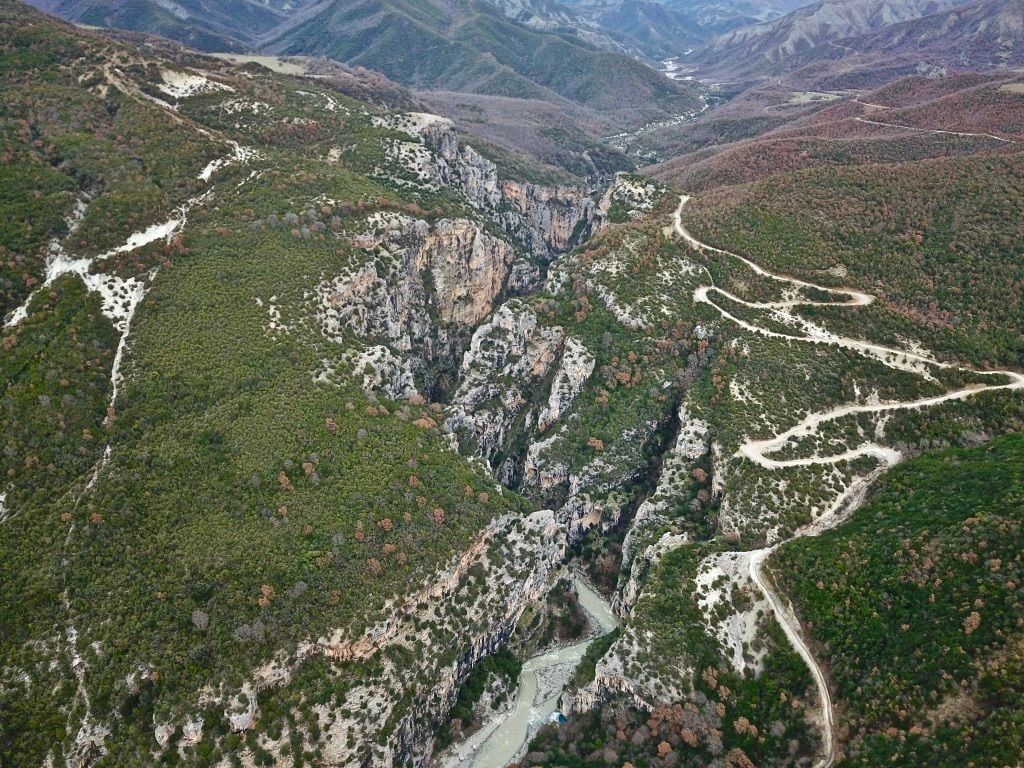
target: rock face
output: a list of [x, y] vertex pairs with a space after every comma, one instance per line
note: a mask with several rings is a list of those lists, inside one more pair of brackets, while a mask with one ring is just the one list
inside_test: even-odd
[[[368, 232], [352, 237], [352, 243], [367, 253], [366, 261], [343, 274], [324, 279], [317, 288], [317, 321], [325, 336], [343, 342], [346, 332], [366, 338], [383, 338], [419, 373], [434, 360], [452, 354], [472, 329], [491, 313], [509, 275], [517, 254], [512, 244], [484, 232], [477, 223], [464, 219], [446, 219], [433, 223], [397, 214], [376, 214], [367, 221]], [[377, 376], [367, 371], [363, 374], [386, 392], [408, 390], [407, 381], [399, 385], [393, 379], [395, 368], [404, 368], [389, 355], [388, 364]]]
[[567, 338], [560, 365], [553, 382], [547, 404], [538, 418], [538, 430], [543, 431], [563, 417], [593, 372], [595, 365], [595, 358], [580, 341], [573, 338]]
[[653, 544], [647, 546], [624, 562], [629, 564], [629, 575], [614, 597], [613, 608], [619, 613], [625, 614], [631, 611], [639, 598], [642, 585], [642, 578], [661, 558], [665, 553], [689, 543], [688, 537], [684, 534], [678, 534], [666, 533]]
[[[692, 416], [685, 401], [678, 410], [679, 431], [664, 458], [655, 490], [637, 509], [623, 544], [623, 566], [628, 572], [613, 600], [613, 608], [618, 615], [627, 616], [632, 612], [643, 592], [645, 575], [669, 552], [690, 542], [686, 533], [664, 533], [654, 538], [671, 520], [665, 513], [670, 506], [679, 506], [689, 498], [691, 471], [710, 449], [708, 424]], [[655, 691], [655, 678], [637, 674], [637, 665], [629, 662], [643, 645], [642, 639], [635, 636], [631, 626], [620, 637], [596, 666], [594, 679], [586, 686], [574, 692], [565, 703], [565, 711], [579, 712], [591, 709], [612, 698], [619, 697], [640, 708], [662, 701], [682, 698], [693, 670], [675, 668], [672, 677], [660, 677], [656, 684], [663, 687]], [[752, 615], [730, 616], [712, 627], [724, 645], [742, 662], [742, 639], [749, 636], [759, 616], [755, 610]], [[710, 595], [707, 600], [709, 605], [714, 604]], [[710, 565], [705, 571], [712, 574]]]
[[[354, 638], [342, 630], [301, 644], [295, 656], [256, 669], [237, 695], [229, 699], [228, 719], [233, 731], [249, 729], [258, 717], [257, 693], [267, 687], [287, 685], [305, 658], [322, 655], [341, 663], [374, 660], [376, 669], [361, 684], [348, 690], [335, 706], [315, 705], [322, 731], [317, 739], [303, 733], [304, 749], [322, 748], [322, 766], [382, 766], [425, 765], [430, 755], [435, 731], [456, 701], [461, 683], [477, 663], [506, 644], [525, 608], [543, 598], [566, 550], [566, 534], [549, 509], [526, 516], [506, 515], [492, 522], [457, 559], [411, 594], [387, 607], [382, 620]], [[287, 730], [278, 740], [263, 739], [264, 748], [278, 756], [289, 743]], [[401, 691], [411, 692], [412, 700], [401, 706]], [[451, 652], [422, 653], [423, 648], [446, 648]]]
[[550, 187], [499, 179], [496, 166], [469, 146], [459, 146], [451, 121], [438, 119], [417, 126], [409, 132], [421, 139], [437, 158], [435, 168], [443, 183], [460, 190], [475, 207], [490, 216], [538, 260], [548, 261], [580, 244], [604, 226], [604, 217], [589, 190], [570, 186]]
[[[638, 653], [646, 645], [641, 630], [627, 623], [621, 637], [614, 642], [609, 650], [596, 664], [594, 679], [585, 686], [566, 695], [563, 700], [563, 712], [578, 713], [593, 709], [612, 698], [618, 698], [639, 709], [647, 709], [659, 702], [681, 700], [689, 690], [694, 671], [690, 668], [675, 666], [670, 677], [648, 675], [644, 667], [635, 663]], [[687, 543], [687, 537], [668, 533], [664, 535], [634, 560], [634, 565], [643, 559], [649, 567], [668, 552]], [[630, 583], [639, 591], [637, 583], [631, 578]], [[616, 609], [620, 615], [629, 614]]]
[[377, 335], [386, 337], [403, 350], [423, 338], [432, 319], [425, 316], [427, 303], [435, 307], [439, 321], [464, 328], [473, 327], [491, 313], [494, 302], [501, 292], [517, 254], [509, 243], [487, 234], [474, 222], [464, 219], [444, 219], [433, 224], [401, 215], [376, 214], [366, 222], [376, 232], [352, 238], [354, 243], [369, 253], [370, 258], [353, 273], [339, 276], [322, 284], [320, 314], [322, 324], [330, 334], [350, 330], [364, 336]]
[[613, 207], [617, 205], [622, 213], [631, 218], [639, 218], [652, 208], [662, 189], [658, 183], [646, 178], [622, 173], [618, 173], [600, 201], [599, 207], [602, 213], [609, 214]]
[[[664, 525], [668, 520], [663, 513], [670, 505], [684, 503], [691, 480], [689, 474], [696, 462], [709, 451], [709, 429], [706, 423], [690, 415], [688, 406], [685, 402], [678, 410], [679, 431], [675, 441], [666, 455], [655, 490], [637, 509], [632, 527], [627, 534], [623, 544], [623, 563], [629, 565], [642, 546], [645, 538], [649, 539], [650, 531]], [[627, 601], [623, 607], [629, 607], [632, 603]]]
[[565, 339], [562, 327], [546, 327], [540, 324], [533, 310], [520, 301], [514, 300], [500, 307], [489, 322], [476, 329], [458, 372], [460, 383], [451, 402], [451, 413], [445, 426], [456, 435], [464, 447], [490, 461], [504, 446], [514, 423], [524, 413], [530, 418], [529, 391], [542, 383], [559, 359]]
[[[350, 235], [351, 244], [366, 252], [368, 258], [339, 275], [324, 277], [317, 289], [316, 319], [325, 336], [340, 342], [348, 335], [386, 341], [386, 348], [346, 356], [345, 363], [364, 385], [392, 397], [406, 397], [421, 388], [441, 398], [453, 390], [457, 379], [471, 375], [472, 361], [457, 373], [447, 362], [460, 357], [472, 331], [491, 315], [500, 297], [527, 295], [543, 284], [542, 265], [579, 244], [604, 225], [605, 217], [587, 190], [577, 187], [548, 187], [499, 179], [495, 165], [468, 146], [459, 146], [451, 121], [434, 115], [408, 113], [375, 118], [379, 125], [407, 136], [406, 140], [386, 139], [384, 149], [389, 166], [377, 170], [395, 183], [435, 190], [446, 187], [457, 190], [482, 217], [496, 223], [516, 245], [486, 232], [481, 223], [467, 219], [447, 219], [432, 223], [400, 214], [380, 212], [368, 218], [364, 231]], [[504, 416], [493, 420], [493, 414], [470, 418], [468, 410], [499, 393], [493, 388], [485, 397], [475, 385], [462, 381], [461, 417], [456, 417], [453, 428], [474, 433], [484, 455], [491, 456], [518, 413], [519, 392], [505, 391]], [[559, 402], [574, 385], [570, 378], [563, 381], [548, 417], [557, 418]], [[491, 327], [468, 354], [479, 360], [488, 356], [480, 348]], [[536, 339], [540, 348], [562, 343], [555, 333], [550, 339]], [[548, 371], [534, 371], [528, 384], [537, 384]], [[507, 325], [508, 317], [497, 320], [497, 326]]]

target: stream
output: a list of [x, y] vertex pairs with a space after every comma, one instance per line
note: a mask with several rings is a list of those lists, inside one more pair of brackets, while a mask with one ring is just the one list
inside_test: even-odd
[[599, 629], [598, 633], [572, 645], [535, 655], [524, 663], [519, 679], [514, 707], [507, 709], [495, 719], [454, 748], [443, 764], [445, 768], [504, 768], [523, 754], [530, 738], [544, 725], [557, 710], [558, 702], [565, 688], [571, 681], [576, 668], [593, 640], [615, 629], [619, 625], [607, 601], [582, 579], [574, 576], [573, 580], [577, 591], [580, 605]]

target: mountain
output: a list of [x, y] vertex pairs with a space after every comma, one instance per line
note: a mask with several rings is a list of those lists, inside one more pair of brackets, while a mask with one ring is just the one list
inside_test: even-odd
[[712, 31], [688, 13], [663, 3], [644, 0], [613, 0], [606, 2], [571, 2], [569, 6], [576, 15], [591, 25], [603, 30], [623, 47], [650, 60], [658, 60], [677, 55], [682, 51], [708, 39]]
[[644, 0], [625, 0], [621, 2], [602, 6], [592, 6], [589, 15], [599, 25], [635, 42], [636, 47], [650, 57], [662, 59], [678, 55], [683, 51], [697, 47], [708, 38], [710, 31], [690, 15], [663, 3]]
[[548, 31], [532, 29], [506, 17], [498, 8], [482, 0], [425, 3], [402, 0], [366, 0], [268, 5], [239, 0], [227, 5], [196, 0], [173, 5], [173, 12], [149, 0], [141, 0], [138, 5], [77, 0], [39, 0], [44, 9], [83, 23], [113, 26], [169, 36], [204, 49], [238, 50], [243, 46], [277, 54], [333, 57], [340, 62], [372, 68], [407, 86], [574, 103], [600, 112], [616, 126], [692, 110], [698, 103], [694, 87], [669, 80], [624, 53], [597, 48], [570, 28]]
[[697, 102], [693, 87], [673, 82], [628, 56], [596, 48], [573, 36], [532, 30], [505, 17], [493, 6], [480, 0], [458, 0], [447, 4], [381, 0], [359, 0], [355, 2], [336, 2], [269, 40], [264, 48], [279, 54], [322, 55], [382, 71], [392, 79], [419, 89], [441, 89], [519, 98], [567, 100], [601, 112], [615, 120], [635, 120], [638, 115], [677, 114], [693, 108]]
[[731, 31], [716, 38], [685, 62], [703, 72], [748, 76], [773, 73], [792, 67], [793, 63], [813, 49], [826, 46], [844, 49], [839, 40], [952, 7], [957, 4], [957, 0], [821, 0], [776, 19]]
[[900, 56], [961, 69], [971, 69], [1021, 66], [1024, 62], [1024, 8], [1012, 0], [974, 0], [920, 18], [899, 23], [841, 41], [848, 52], [880, 57]]
[[551, 0], [492, 0], [493, 4], [507, 16], [531, 28], [544, 31], [577, 34], [583, 39], [596, 45], [613, 50], [622, 50], [622, 45], [611, 38], [607, 31], [583, 18], [567, 6]]
[[146, 32], [174, 39], [200, 50], [240, 50], [251, 45], [260, 37], [284, 22], [294, 9], [301, 8], [301, 3], [272, 4], [245, 0], [229, 0], [225, 2], [210, 2], [206, 0], [183, 0], [172, 2], [159, 2], [155, 0], [129, 0], [125, 2], [108, 2], [104, 0], [36, 0], [32, 4], [44, 11], [85, 24]]
[[[0, 5], [0, 78], [5, 96], [0, 241], [3, 442], [0, 523], [0, 758], [4, 765], [147, 766], [167, 755], [200, 765], [294, 753], [293, 708], [309, 737], [293, 758], [310, 763], [398, 765], [421, 760], [471, 668], [502, 644], [566, 547], [567, 529], [454, 450], [442, 433], [443, 404], [458, 383], [463, 349], [500, 302], [536, 288], [543, 266], [603, 226], [604, 216], [585, 188], [543, 187], [500, 178], [493, 163], [458, 140], [449, 122], [438, 116], [383, 109], [331, 89], [331, 78], [291, 77], [252, 63], [236, 65], [169, 46], [134, 46], [3, 1]], [[563, 358], [560, 336], [550, 334], [534, 377]], [[388, 659], [418, 645], [424, 670]], [[319, 720], [319, 707], [334, 700], [332, 724]], [[526, 540], [539, 556], [514, 551]]]
[[[647, 9], [656, 17], [662, 12], [652, 6], [659, 5], [671, 12], [675, 17], [688, 19], [701, 36], [708, 38], [735, 28], [778, 17], [805, 4], [802, 0], [666, 0], [657, 3], [628, 0], [565, 0], [566, 5], [591, 18], [605, 18], [609, 20], [609, 28], [614, 28], [612, 21], [617, 18], [628, 18]], [[678, 56], [683, 51], [677, 50], [671, 53]], [[653, 28], [649, 33], [657, 33]]]
[[[71, 25], [12, 0], [0, 0], [0, 688], [0, 765], [72, 768], [267, 765], [385, 768], [442, 766], [780, 768], [852, 761], [864, 765], [1011, 765], [1020, 753], [1020, 697], [1024, 382], [1024, 79], [1014, 70], [918, 74], [854, 92], [797, 89], [796, 72], [712, 95], [701, 114], [656, 121], [603, 141], [574, 127], [599, 110], [554, 94], [541, 99], [439, 90], [413, 92], [374, 71], [321, 59], [246, 53], [204, 55], [160, 37]], [[433, 25], [455, 39], [466, 5], [424, 6], [409, 47]], [[675, 155], [642, 173], [607, 172], [625, 157], [612, 144]], [[547, 163], [548, 153], [568, 150], [588, 169], [574, 175]], [[512, 133], [528, 133], [538, 152], [514, 151]], [[328, 4], [300, 9], [286, 24], [319, 17]]]

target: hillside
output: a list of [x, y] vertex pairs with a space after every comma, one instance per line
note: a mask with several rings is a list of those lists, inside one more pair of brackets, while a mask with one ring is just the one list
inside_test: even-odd
[[[701, 95], [570, 32], [528, 27], [471, 1], [258, 2], [249, 11], [284, 18], [275, 47], [336, 46], [339, 60], [242, 52], [205, 55], [148, 34], [73, 26], [11, 0], [0, 0], [0, 421], [0, 765], [74, 768], [279, 765], [369, 768], [604, 768], [785, 768], [840, 765], [1006, 765], [1019, 747], [1019, 469], [1024, 418], [1023, 93], [1017, 72], [921, 72], [871, 87], [809, 90], [803, 78], [837, 78], [836, 61], [750, 84], [716, 84]], [[690, 11], [723, 19], [752, 9], [730, 1], [695, 4]], [[394, 80], [361, 64], [393, 65]], [[655, 154], [666, 162], [630, 173]]]
[[[702, 131], [695, 126], [685, 133], [686, 144], [672, 136], [647, 136], [644, 144], [666, 151], [658, 142], [673, 142], [667, 146], [676, 156], [643, 172], [695, 191], [742, 183], [802, 169], [862, 165], [946, 157], [1015, 153], [1024, 137], [1024, 100], [1017, 91], [1022, 79], [1013, 73], [952, 75], [944, 78], [909, 77], [897, 79], [879, 89], [862, 92], [793, 92], [782, 86], [749, 91], [732, 105], [737, 114], [709, 118]], [[742, 131], [735, 141], [729, 134], [731, 125]], [[773, 100], [764, 108], [760, 97]]]
[[1022, 632], [1020, 591], [1024, 477], [1024, 438], [1015, 434], [982, 447], [925, 454], [880, 480], [868, 503], [846, 524], [822, 536], [783, 546], [771, 563], [772, 574], [791, 595], [796, 610], [828, 666], [843, 713], [838, 725], [849, 765], [912, 764], [997, 766], [1014, 763], [1024, 746], [1020, 721]]
[[[428, 155], [421, 133], [436, 119], [383, 112], [319, 84], [183, 53], [171, 60], [42, 18], [7, 0], [0, 7], [6, 131], [4, 221], [4, 288], [4, 484], [1, 511], [2, 762], [142, 765], [180, 748], [196, 764], [212, 764], [226, 754], [292, 750], [301, 726], [309, 753], [345, 763], [421, 749], [468, 669], [452, 663], [504, 636], [545, 576], [560, 541], [550, 522], [445, 446], [435, 407], [409, 387], [445, 390], [429, 360], [459, 349], [514, 273], [528, 286], [535, 263], [571, 246], [597, 215], [585, 192], [486, 183], [492, 197], [458, 179], [494, 175], [494, 167], [467, 147], [448, 157]], [[337, 327], [343, 301], [332, 286], [370, 259], [388, 280], [405, 280], [410, 303], [397, 323], [422, 352], [390, 395], [362, 390], [381, 356], [377, 325]], [[393, 662], [379, 663], [376, 643], [422, 644], [421, 631], [434, 638], [416, 699], [391, 698]], [[358, 741], [330, 744], [314, 707], [380, 685]], [[431, 276], [401, 262], [399, 242], [413, 243]], [[436, 628], [423, 628], [418, 597], [441, 610]], [[522, 535], [545, 557], [510, 558]], [[448, 151], [455, 147], [449, 125], [436, 118]], [[434, 312], [433, 285], [446, 292]], [[484, 595], [474, 585], [480, 577], [492, 582]]]
[[356, 3], [334, 3], [325, 10], [270, 40], [265, 47], [274, 52], [290, 54], [323, 54], [344, 62], [378, 69], [396, 81], [421, 89], [443, 89], [510, 97], [550, 100], [564, 99], [601, 112], [606, 119], [621, 122], [642, 122], [661, 114], [678, 114], [693, 108], [697, 102], [693, 87], [672, 81], [622, 54], [601, 50], [572, 37], [529, 29], [501, 15], [494, 7], [479, 0], [462, 0], [447, 4], [408, 3], [401, 0], [362, 0]]
[[499, 8], [483, 0], [427, 3], [398, 0], [362, 0], [351, 2], [281, 4], [277, 7], [241, 0], [228, 5], [190, 0], [174, 13], [157, 3], [141, 0], [132, 4], [71, 0], [38, 0], [39, 7], [72, 20], [163, 35], [204, 50], [256, 50], [269, 53], [331, 57], [340, 62], [375, 69], [406, 86], [570, 103], [592, 110], [611, 126], [638, 124], [661, 116], [680, 114], [698, 106], [697, 92], [692, 86], [670, 80], [618, 50], [597, 47], [567, 26], [556, 25], [552, 30], [530, 28], [504, 15]]
[[1015, 67], [1024, 62], [1021, 51], [1024, 38], [1024, 9], [1012, 0], [972, 0], [949, 9], [937, 11], [922, 18], [895, 24], [840, 42], [849, 49], [867, 55], [889, 56], [896, 54], [958, 68]]
[[114, 3], [103, 0], [35, 0], [31, 4], [46, 12], [85, 24], [151, 33], [176, 40], [198, 50], [217, 51], [242, 50], [287, 19], [286, 13], [267, 4], [245, 0], [231, 0], [227, 2], [210, 2], [206, 0], [185, 0], [173, 3], [161, 3], [154, 0], [132, 0]]
[[581, 16], [622, 42], [627, 49], [635, 51], [648, 59], [659, 60], [675, 56], [684, 51], [698, 46], [708, 39], [714, 27], [702, 23], [686, 8], [677, 8], [667, 4], [645, 0], [622, 0], [616, 2], [594, 3], [581, 3], [574, 6], [574, 10]]
[[721, 35], [686, 60], [687, 65], [695, 67], [699, 72], [736, 77], [749, 77], [779, 72], [791, 68], [814, 50], [839, 48], [837, 53], [826, 58], [846, 55], [847, 47], [841, 40], [950, 8], [957, 4], [957, 0], [821, 0], [776, 19], [744, 27]]

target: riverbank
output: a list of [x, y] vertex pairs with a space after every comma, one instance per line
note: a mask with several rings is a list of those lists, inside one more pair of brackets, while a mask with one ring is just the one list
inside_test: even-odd
[[586, 639], [571, 645], [539, 653], [525, 662], [519, 678], [514, 701], [499, 711], [479, 730], [463, 742], [455, 746], [437, 763], [444, 768], [504, 768], [524, 754], [529, 741], [539, 728], [546, 723], [557, 710], [562, 693], [571, 682], [577, 667], [592, 642], [615, 629], [619, 624], [607, 600], [582, 578], [574, 574], [573, 579], [580, 605], [590, 618], [591, 629]]

